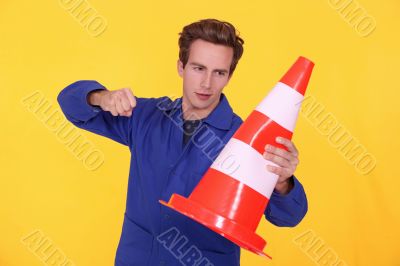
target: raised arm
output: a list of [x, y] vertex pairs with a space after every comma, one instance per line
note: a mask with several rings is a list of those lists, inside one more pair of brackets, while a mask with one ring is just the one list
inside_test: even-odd
[[130, 146], [132, 139], [132, 132], [134, 112], [136, 105], [136, 99], [133, 94], [129, 89], [123, 89], [112, 91], [107, 90], [105, 87], [96, 81], [82, 80], [69, 85], [60, 92], [57, 99], [63, 112], [68, 120], [78, 127], [114, 140], [122, 144]]

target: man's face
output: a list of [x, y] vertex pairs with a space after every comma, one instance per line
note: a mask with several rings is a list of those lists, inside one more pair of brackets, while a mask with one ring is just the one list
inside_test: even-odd
[[193, 113], [198, 117], [184, 117], [190, 119], [197, 119], [206, 117], [218, 104], [223, 88], [226, 86], [230, 78], [229, 71], [233, 56], [233, 48], [227, 46], [215, 44], [198, 39], [191, 44], [188, 61], [184, 69], [182, 62], [178, 59], [178, 73], [183, 79], [183, 104], [185, 112]]

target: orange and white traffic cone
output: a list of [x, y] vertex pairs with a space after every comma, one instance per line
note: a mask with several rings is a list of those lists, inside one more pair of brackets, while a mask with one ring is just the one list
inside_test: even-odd
[[276, 165], [272, 162], [263, 158], [266, 144], [271, 144], [286, 150], [285, 146], [275, 142], [276, 137], [280, 136], [291, 139], [301, 105], [314, 64], [304, 57], [299, 57], [293, 65], [272, 90], [256, 108], [235, 133], [226, 145], [188, 198], [173, 194], [168, 203], [159, 201], [163, 204], [191, 218], [204, 225], [240, 246], [261, 256], [271, 257], [262, 251], [267, 242], [255, 232], [269, 201], [271, 195], [277, 183], [278, 176], [266, 170], [266, 165]]

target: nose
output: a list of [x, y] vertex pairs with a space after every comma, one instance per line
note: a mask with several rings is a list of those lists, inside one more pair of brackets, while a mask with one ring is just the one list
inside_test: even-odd
[[202, 88], [207, 89], [209, 89], [211, 86], [211, 73], [205, 72], [202, 80], [201, 84], [200, 84]]

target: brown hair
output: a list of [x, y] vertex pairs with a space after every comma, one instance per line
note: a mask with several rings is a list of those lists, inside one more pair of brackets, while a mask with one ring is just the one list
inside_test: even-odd
[[180, 37], [178, 42], [180, 50], [179, 51], [179, 58], [182, 63], [184, 68], [189, 58], [190, 46], [194, 40], [201, 39], [215, 44], [219, 44], [231, 47], [233, 48], [233, 57], [229, 72], [229, 75], [232, 75], [235, 69], [237, 64], [243, 53], [243, 47], [244, 41], [237, 33], [235, 27], [231, 23], [214, 19], [205, 19], [195, 22], [184, 27], [181, 33], [179, 33]]

